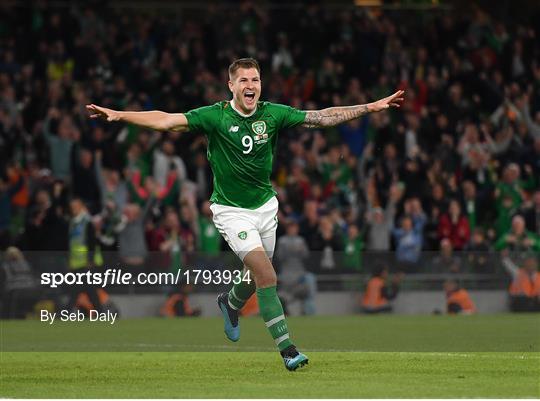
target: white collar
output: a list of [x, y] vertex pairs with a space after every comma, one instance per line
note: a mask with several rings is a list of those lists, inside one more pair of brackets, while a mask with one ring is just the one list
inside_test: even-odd
[[248, 117], [252, 116], [256, 113], [257, 109], [257, 105], [256, 107], [251, 113], [247, 114], [243, 113], [236, 108], [235, 106], [234, 99], [232, 99], [230, 103], [232, 108], [242, 117]]

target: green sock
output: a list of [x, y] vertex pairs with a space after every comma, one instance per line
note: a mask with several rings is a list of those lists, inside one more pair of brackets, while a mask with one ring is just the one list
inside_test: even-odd
[[239, 284], [234, 284], [228, 294], [228, 300], [229, 304], [233, 309], [238, 310], [242, 309], [242, 308], [250, 297], [254, 294], [256, 288], [255, 281], [251, 279], [249, 283], [243, 280], [238, 283]]
[[280, 351], [285, 349], [293, 344], [289, 338], [289, 333], [282, 306], [277, 294], [276, 286], [265, 288], [258, 288], [256, 291], [258, 299], [260, 313], [263, 318], [268, 329]]

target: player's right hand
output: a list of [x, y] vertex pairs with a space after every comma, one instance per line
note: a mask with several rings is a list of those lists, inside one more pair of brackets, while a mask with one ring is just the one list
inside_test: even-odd
[[86, 106], [87, 110], [91, 113], [89, 118], [101, 118], [105, 119], [110, 122], [115, 121], [119, 121], [120, 117], [118, 112], [114, 110], [102, 107], [92, 104]]

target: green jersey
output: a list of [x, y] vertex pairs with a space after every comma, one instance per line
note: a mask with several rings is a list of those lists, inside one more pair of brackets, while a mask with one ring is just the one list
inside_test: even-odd
[[190, 130], [203, 132], [207, 136], [208, 142], [207, 156], [214, 175], [214, 190], [210, 200], [217, 204], [252, 209], [260, 207], [276, 194], [271, 184], [270, 179], [278, 134], [281, 129], [294, 127], [304, 123], [306, 113], [291, 107], [267, 102], [258, 102], [256, 112], [250, 116], [243, 116], [233, 109], [229, 100], [192, 110], [185, 114]]
[[212, 221], [212, 220], [204, 216], [199, 216], [199, 230], [200, 236], [199, 251], [203, 252], [205, 256], [216, 256], [219, 254], [221, 242], [221, 236]]

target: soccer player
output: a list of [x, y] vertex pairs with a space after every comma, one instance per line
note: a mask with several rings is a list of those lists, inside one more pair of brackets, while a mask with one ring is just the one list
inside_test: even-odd
[[260, 68], [256, 60], [249, 58], [235, 60], [229, 67], [229, 88], [232, 94], [232, 99], [182, 113], [168, 113], [160, 111], [147, 111], [141, 112], [117, 111], [91, 104], [87, 106], [92, 118], [103, 118], [109, 121], [121, 121], [160, 131], [200, 131], [206, 135], [208, 142], [207, 156], [214, 175], [214, 189], [211, 199], [214, 224], [232, 249], [239, 257], [254, 279], [235, 284], [229, 292], [219, 295], [217, 301], [225, 321], [224, 325], [226, 336], [232, 341], [238, 341], [240, 334], [238, 312], [253, 293], [257, 293], [261, 315], [282, 356], [287, 370], [294, 370], [308, 363], [308, 358], [297, 350], [290, 338], [284, 312], [276, 291], [277, 278], [271, 260], [274, 251], [276, 236], [278, 203], [270, 179], [278, 132], [283, 129], [302, 125], [306, 127], [321, 128], [329, 127], [358, 118], [367, 113], [385, 110], [391, 107], [399, 107], [403, 99], [404, 91], [398, 91], [392, 95], [372, 103], [345, 107], [334, 107], [313, 111], [302, 111], [288, 106], [266, 102], [260, 102], [261, 86]]

